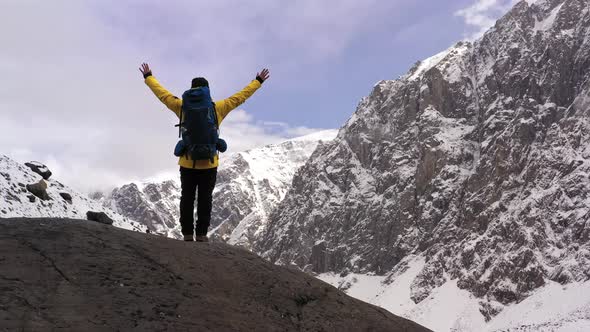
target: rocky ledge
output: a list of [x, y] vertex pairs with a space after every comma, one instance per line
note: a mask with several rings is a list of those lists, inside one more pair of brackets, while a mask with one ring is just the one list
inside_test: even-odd
[[16, 218], [0, 220], [0, 324], [3, 330], [39, 331], [43, 330], [92, 331], [116, 330], [131, 331], [332, 331], [429, 331], [417, 324], [389, 313], [385, 310], [349, 297], [335, 288], [301, 272], [270, 264], [252, 253], [223, 244], [183, 242], [158, 236], [128, 231], [101, 224], [80, 220]]

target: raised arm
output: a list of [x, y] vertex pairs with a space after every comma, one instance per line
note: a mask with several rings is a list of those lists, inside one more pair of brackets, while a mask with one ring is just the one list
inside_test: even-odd
[[179, 117], [180, 115], [182, 104], [182, 100], [175, 96], [166, 89], [158, 82], [154, 76], [152, 76], [152, 72], [148, 64], [143, 63], [139, 69], [143, 76], [146, 84], [161, 102], [163, 103]]
[[221, 121], [234, 109], [241, 105], [259, 89], [264, 81], [268, 79], [270, 75], [268, 69], [264, 69], [256, 75], [256, 79], [250, 82], [245, 88], [226, 99], [216, 102], [216, 107]]

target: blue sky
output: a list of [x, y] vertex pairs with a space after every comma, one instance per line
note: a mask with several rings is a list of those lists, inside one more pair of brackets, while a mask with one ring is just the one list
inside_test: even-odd
[[271, 79], [248, 102], [231, 114], [221, 127], [233, 153], [323, 129], [340, 127], [353, 113], [360, 98], [369, 94], [376, 81], [401, 76], [417, 61], [438, 53], [463, 38], [475, 38], [512, 4], [515, 0], [338, 0], [253, 0], [249, 1], [227, 0], [206, 1], [172, 0], [80, 1], [4, 0], [0, 13], [0, 28], [7, 33], [1, 35], [0, 73], [3, 79], [0, 97], [0, 152], [20, 161], [37, 160], [47, 163], [59, 179], [83, 191], [103, 190], [118, 184], [176, 170], [176, 162], [171, 152], [176, 140], [175, 119], [143, 84], [138, 68], [141, 62], [149, 62], [157, 78], [174, 93], [180, 95], [194, 76], [206, 76], [210, 81], [214, 98], [224, 98], [246, 85], [262, 67], [271, 68]]
[[[384, 79], [392, 79], [404, 73], [417, 61], [439, 52], [464, 37], [472, 29], [456, 13], [474, 2], [469, 0], [443, 1], [395, 1], [323, 1], [323, 5], [312, 5], [318, 1], [302, 1], [292, 6], [269, 5], [269, 1], [254, 1], [254, 5], [242, 5], [231, 13], [225, 12], [232, 2], [211, 6], [194, 6], [181, 2], [176, 10], [158, 1], [147, 1], [130, 5], [123, 10], [112, 11], [112, 6], [97, 6], [96, 11], [101, 19], [136, 46], [145, 50], [145, 56], [151, 63], [157, 77], [167, 82], [171, 89], [180, 94], [193, 76], [202, 75], [210, 78], [213, 90], [219, 87], [218, 98], [223, 98], [249, 80], [260, 67], [267, 66], [272, 70], [272, 79], [266, 84], [262, 93], [249, 101], [243, 108], [262, 121], [284, 122], [295, 126], [335, 128], [343, 124], [354, 110], [359, 99], [369, 93], [375, 82]], [[208, 69], [203, 63], [216, 62], [215, 67], [222, 66], [222, 75], [214, 73], [209, 77]], [[194, 23], [203, 15], [210, 15], [204, 23]], [[128, 20], [127, 12], [135, 12], [134, 21]], [[284, 31], [302, 29], [301, 35]], [[339, 11], [331, 12], [338, 6], [346, 7]], [[172, 17], [179, 21], [167, 22]]]

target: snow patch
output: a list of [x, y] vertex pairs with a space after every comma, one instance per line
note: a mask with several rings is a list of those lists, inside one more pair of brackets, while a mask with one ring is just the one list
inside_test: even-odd
[[289, 141], [330, 141], [336, 138], [337, 135], [339, 130], [335, 129], [330, 129], [332, 130], [326, 130], [320, 131], [310, 134], [303, 136], [287, 140]]
[[574, 283], [566, 285], [550, 282], [545, 286], [523, 301], [508, 307], [498, 315], [490, 321], [487, 331], [572, 331], [590, 331], [590, 281], [583, 283]]
[[564, 4], [565, 3], [562, 3], [552, 10], [550, 14], [544, 19], [540, 21], [536, 20], [534, 28], [533, 31], [534, 33], [539, 32], [544, 32], [550, 30], [553, 26], [557, 17], [559, 12]]
[[344, 290], [349, 295], [364, 301], [381, 307], [395, 314], [412, 320], [437, 332], [454, 331], [480, 331], [485, 324], [483, 316], [478, 312], [478, 301], [468, 292], [457, 287], [457, 281], [450, 281], [435, 289], [429, 297], [417, 304], [411, 299], [410, 286], [425, 264], [424, 257], [411, 256], [399, 264], [405, 267], [403, 271], [395, 275], [392, 282], [387, 283], [390, 277], [356, 274], [350, 274], [344, 277], [331, 273], [320, 274], [318, 278], [334, 286]]
[[474, 331], [497, 332], [532, 332], [536, 331], [583, 332], [590, 331], [590, 281], [582, 283], [574, 283], [566, 285], [550, 282], [522, 302], [508, 306], [490, 321], [486, 322], [480, 311], [480, 301], [467, 291], [457, 287], [457, 280], [449, 281], [432, 291], [429, 297], [416, 304], [410, 299], [410, 285], [424, 265], [424, 257], [415, 257], [409, 261], [407, 267], [401, 274], [397, 275], [392, 283], [387, 283], [388, 278], [383, 276], [352, 274], [343, 277], [332, 273], [320, 274], [318, 278], [345, 291], [349, 295], [369, 303], [380, 306], [395, 314], [409, 319], [438, 332], [469, 332]]
[[485, 321], [483, 316], [479, 311], [479, 307], [478, 300], [466, 290], [459, 289], [457, 286], [457, 280], [452, 280], [433, 290], [429, 297], [425, 299], [408, 311], [403, 313], [403, 316], [436, 331], [444, 332], [449, 331], [482, 331], [485, 325]]
[[420, 78], [423, 74], [437, 65], [451, 52], [454, 47], [448, 49], [435, 55], [420, 62], [420, 63], [412, 75], [408, 77], [408, 80], [415, 80]]

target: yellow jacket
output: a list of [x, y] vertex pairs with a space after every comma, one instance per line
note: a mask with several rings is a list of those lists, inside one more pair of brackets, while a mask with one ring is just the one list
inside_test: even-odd
[[[252, 80], [245, 88], [228, 98], [215, 102], [215, 109], [217, 114], [218, 124], [219, 126], [224, 118], [234, 109], [245, 102], [250, 97], [261, 87], [261, 83], [257, 80]], [[180, 118], [180, 114], [183, 100], [173, 95], [167, 90], [152, 76], [148, 76], [145, 80], [145, 82], [159, 100], [163, 103]], [[197, 160], [193, 168], [193, 161], [188, 157], [183, 156], [179, 158], [178, 164], [182, 167], [186, 168], [205, 169], [213, 168], [218, 166], [218, 156], [216, 155], [212, 164], [210, 160]]]

